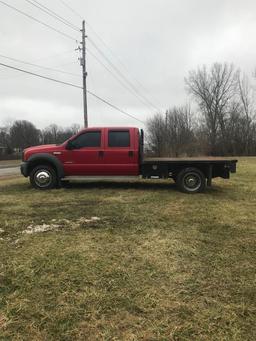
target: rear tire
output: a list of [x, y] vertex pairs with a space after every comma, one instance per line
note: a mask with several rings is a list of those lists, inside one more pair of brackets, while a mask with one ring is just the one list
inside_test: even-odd
[[30, 182], [33, 187], [37, 189], [44, 190], [55, 188], [57, 185], [57, 177], [56, 172], [53, 167], [46, 165], [39, 165], [32, 169], [30, 173]]
[[191, 194], [202, 192], [205, 190], [206, 186], [206, 180], [205, 176], [199, 169], [195, 168], [186, 168], [182, 170], [181, 170], [177, 177], [176, 183], [180, 191]]

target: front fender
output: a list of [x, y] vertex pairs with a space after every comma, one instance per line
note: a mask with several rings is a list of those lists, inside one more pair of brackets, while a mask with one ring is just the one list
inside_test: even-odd
[[28, 163], [26, 162], [22, 162], [20, 166], [20, 169], [21, 173], [24, 177], [28, 177], [29, 173], [28, 168]]
[[37, 164], [42, 164], [45, 162], [47, 162], [47, 164], [52, 164], [56, 170], [57, 172], [57, 177], [60, 179], [64, 177], [65, 176], [63, 164], [59, 161], [59, 159], [52, 155], [48, 153], [37, 153], [39, 154], [35, 154], [30, 157], [29, 158], [26, 163], [27, 165], [27, 175], [30, 172], [32, 167]]

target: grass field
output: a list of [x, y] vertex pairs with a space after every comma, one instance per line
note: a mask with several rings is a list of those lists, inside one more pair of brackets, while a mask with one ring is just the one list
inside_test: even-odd
[[256, 158], [239, 159], [238, 172], [229, 180], [215, 180], [212, 188], [203, 194], [189, 195], [179, 193], [171, 183], [162, 181], [115, 184], [85, 184], [44, 192], [33, 190], [26, 179], [20, 178], [0, 181], [0, 336], [0, 340], [108, 340], [211, 341], [256, 340], [255, 242], [256, 220]]

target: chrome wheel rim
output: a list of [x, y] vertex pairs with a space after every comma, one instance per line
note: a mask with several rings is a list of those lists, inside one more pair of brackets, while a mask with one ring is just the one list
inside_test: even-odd
[[42, 169], [40, 170], [39, 170], [35, 173], [34, 178], [35, 182], [38, 187], [43, 188], [48, 187], [52, 180], [52, 176], [51, 174], [48, 170]]
[[201, 178], [198, 174], [194, 173], [190, 173], [186, 175], [185, 175], [183, 183], [184, 183], [184, 188], [188, 191], [197, 191], [201, 186], [201, 182], [202, 184]]

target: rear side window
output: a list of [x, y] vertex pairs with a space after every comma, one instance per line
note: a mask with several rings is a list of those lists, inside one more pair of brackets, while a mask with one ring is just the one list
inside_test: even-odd
[[129, 131], [109, 131], [108, 136], [108, 146], [111, 147], [129, 147], [130, 145], [130, 135]]
[[92, 132], [87, 132], [80, 135], [75, 139], [72, 142], [75, 147], [75, 148], [94, 147], [100, 147], [101, 145], [101, 132], [99, 131], [90, 131]]

